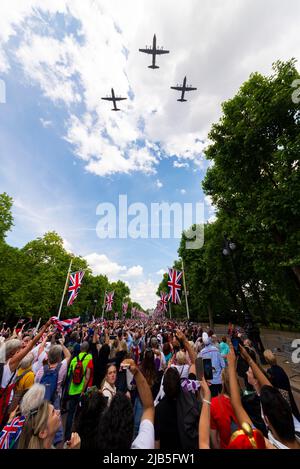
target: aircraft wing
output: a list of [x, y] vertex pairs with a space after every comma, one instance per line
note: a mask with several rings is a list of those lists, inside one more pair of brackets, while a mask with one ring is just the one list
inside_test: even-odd
[[183, 91], [183, 87], [176, 86], [174, 87], [169, 87], [172, 89], [179, 91]]
[[145, 53], [149, 54], [153, 54], [153, 49], [139, 49], [139, 51]]
[[115, 99], [113, 100], [118, 101], [125, 100], [128, 98], [119, 97], [115, 97]]
[[155, 54], [156, 52], [156, 55], [166, 54], [170, 52], [167, 50], [156, 49]]
[[190, 91], [197, 90], [197, 88], [193, 87], [187, 87], [186, 86], [185, 91]]
[[109, 101], [113, 101], [115, 100], [111, 97], [103, 97], [100, 99]]

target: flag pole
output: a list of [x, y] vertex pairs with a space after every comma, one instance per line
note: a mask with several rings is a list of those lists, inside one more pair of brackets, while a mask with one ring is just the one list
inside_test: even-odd
[[188, 320], [190, 319], [189, 312], [189, 307], [188, 303], [186, 287], [185, 274], [184, 267], [183, 258], [181, 259], [182, 261], [182, 266], [183, 276], [183, 280], [185, 296], [186, 308], [187, 316]]
[[169, 309], [170, 319], [172, 319], [171, 310], [171, 301], [169, 301]]
[[71, 259], [68, 271], [66, 280], [65, 285], [62, 296], [59, 310], [58, 314], [58, 318], [59, 320], [60, 316], [62, 308], [63, 302], [67, 287], [71, 270], [73, 260]]
[[104, 296], [104, 300], [102, 310], [102, 315], [101, 320], [103, 323], [104, 311], [105, 305], [106, 295], [107, 291], [105, 290]]

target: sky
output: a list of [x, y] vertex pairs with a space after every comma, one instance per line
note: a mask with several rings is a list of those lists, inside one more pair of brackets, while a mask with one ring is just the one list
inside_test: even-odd
[[[56, 230], [63, 238], [66, 249], [85, 258], [95, 274], [107, 274], [110, 280], [122, 279], [130, 286], [132, 298], [146, 308], [154, 307], [157, 299], [155, 294], [162, 275], [177, 257], [179, 238], [145, 238], [101, 238], [97, 229], [101, 216], [100, 204], [113, 204], [119, 224], [119, 195], [126, 195], [128, 204], [143, 204], [147, 208], [149, 233], [151, 225], [150, 208], [153, 203], [197, 204], [204, 203], [204, 221], [212, 222], [215, 218], [215, 211], [210, 199], [202, 192], [201, 183], [211, 162], [205, 160], [203, 151], [209, 142], [208, 135], [211, 125], [221, 117], [221, 103], [232, 97], [253, 71], [270, 74], [273, 61], [300, 57], [300, 41], [299, 30], [300, 4], [298, 0], [283, 2], [279, 0], [190, 0], [176, 4], [171, 0], [6, 0], [0, 2], [0, 90], [5, 89], [5, 101], [0, 95], [0, 192], [6, 191], [14, 200], [14, 227], [6, 239], [10, 244], [19, 247], [50, 230]], [[160, 46], [171, 52], [157, 58], [159, 69], [150, 70], [151, 57], [137, 50], [151, 45], [154, 33]], [[169, 87], [182, 83], [184, 76], [197, 90], [186, 95], [187, 103], [177, 102], [178, 93]], [[112, 86], [116, 94], [128, 98], [120, 103], [121, 112], [111, 112], [111, 104], [100, 99], [110, 93]], [[134, 219], [134, 211], [138, 206], [133, 206], [129, 221]]]

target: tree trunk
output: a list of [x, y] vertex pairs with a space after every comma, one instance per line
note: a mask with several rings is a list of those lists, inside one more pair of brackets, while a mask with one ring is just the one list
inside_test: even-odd
[[209, 324], [210, 328], [212, 329], [214, 328], [213, 313], [213, 312], [210, 299], [208, 301], [208, 308]]
[[297, 284], [300, 289], [300, 266], [295, 266], [291, 268], [297, 280]]

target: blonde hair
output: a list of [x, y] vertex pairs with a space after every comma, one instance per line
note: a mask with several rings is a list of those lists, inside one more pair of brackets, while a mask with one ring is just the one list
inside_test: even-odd
[[176, 361], [178, 365], [183, 365], [187, 363], [186, 357], [186, 353], [184, 351], [180, 351], [176, 353]]
[[119, 341], [117, 349], [117, 352], [123, 351], [127, 353], [128, 353], [128, 348], [127, 344], [125, 340], [120, 340], [122, 341]]
[[41, 439], [39, 435], [41, 431], [45, 430], [47, 426], [49, 415], [49, 401], [43, 401], [37, 409], [30, 412], [24, 424], [18, 445], [18, 449], [43, 449], [43, 439]]
[[263, 352], [264, 357], [269, 364], [272, 365], [276, 365], [277, 363], [276, 357], [275, 356], [271, 350], [268, 349]]

